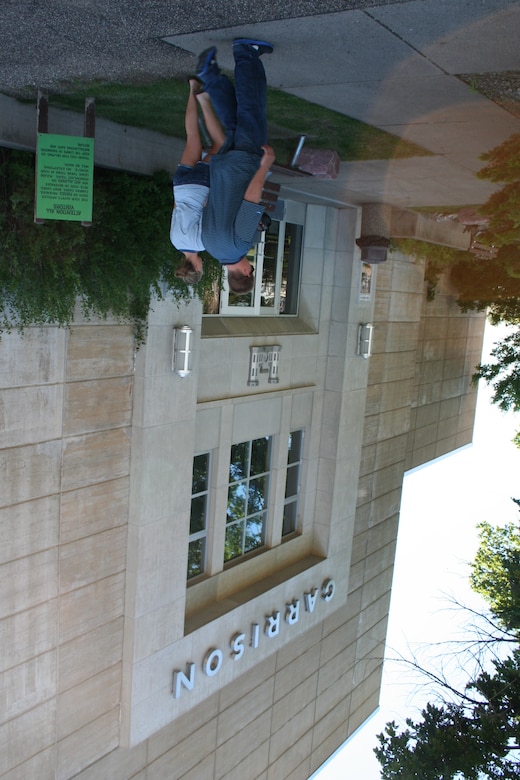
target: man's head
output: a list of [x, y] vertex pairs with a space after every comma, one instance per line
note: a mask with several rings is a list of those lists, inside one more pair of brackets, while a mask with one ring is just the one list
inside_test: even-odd
[[227, 272], [228, 284], [231, 291], [239, 295], [244, 295], [250, 293], [254, 286], [254, 269], [248, 259], [244, 255], [237, 263], [227, 265]]
[[188, 285], [193, 285], [199, 282], [203, 274], [202, 259], [196, 252], [184, 252], [184, 258], [175, 272], [175, 276], [183, 280]]

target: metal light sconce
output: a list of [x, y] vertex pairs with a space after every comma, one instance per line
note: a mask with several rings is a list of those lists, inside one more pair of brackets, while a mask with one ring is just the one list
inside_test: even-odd
[[372, 342], [374, 326], [370, 323], [359, 324], [358, 331], [358, 335], [357, 354], [367, 359], [372, 355]]
[[186, 325], [173, 328], [172, 371], [184, 378], [190, 374], [192, 370], [192, 361], [193, 357], [192, 352], [193, 329]]

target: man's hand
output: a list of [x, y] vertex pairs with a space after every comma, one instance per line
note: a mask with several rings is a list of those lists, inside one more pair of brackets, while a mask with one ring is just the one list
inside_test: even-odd
[[271, 166], [275, 160], [275, 155], [274, 151], [272, 147], [268, 145], [264, 145], [262, 148], [264, 153], [261, 159], [260, 166], [263, 169], [269, 170]]
[[244, 194], [244, 200], [255, 203], [259, 203], [261, 199], [264, 184], [271, 166], [275, 159], [274, 151], [271, 146], [266, 145], [262, 147], [264, 153], [261, 159], [259, 168], [251, 180]]

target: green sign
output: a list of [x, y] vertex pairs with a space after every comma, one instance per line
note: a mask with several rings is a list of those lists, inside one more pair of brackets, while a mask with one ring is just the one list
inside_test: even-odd
[[92, 198], [94, 167], [94, 139], [74, 136], [38, 133], [36, 179], [36, 208], [35, 215], [36, 219], [92, 222]]

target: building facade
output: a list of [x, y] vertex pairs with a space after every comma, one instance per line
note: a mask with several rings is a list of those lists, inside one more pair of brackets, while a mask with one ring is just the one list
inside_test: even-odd
[[[52, 327], [3, 336], [0, 346], [1, 407], [0, 618], [0, 778], [153, 780], [233, 778], [267, 780], [307, 779], [377, 707], [404, 471], [471, 442], [475, 400], [469, 377], [480, 356], [484, 324], [482, 315], [460, 313], [448, 280], [442, 280], [435, 301], [426, 301], [423, 263], [395, 253], [381, 266], [364, 266], [355, 243], [361, 225], [361, 208], [300, 202], [288, 202], [284, 218], [256, 253], [257, 289], [253, 300], [236, 301], [224, 290], [216, 300], [178, 307], [169, 300], [153, 303], [146, 343], [135, 353], [131, 329], [116, 322], [85, 322], [80, 314], [70, 332]], [[181, 338], [190, 333], [188, 374], [173, 371], [186, 356]]]

